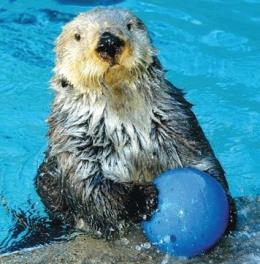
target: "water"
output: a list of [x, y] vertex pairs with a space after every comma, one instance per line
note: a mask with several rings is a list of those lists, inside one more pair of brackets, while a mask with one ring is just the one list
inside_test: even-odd
[[[148, 27], [162, 63], [167, 70], [168, 79], [185, 91], [189, 100], [195, 105], [194, 110], [203, 128], [226, 172], [231, 191], [234, 196], [255, 196], [260, 193], [260, 161], [260, 142], [259, 138], [260, 128], [260, 66], [260, 1], [255, 0], [205, 1], [172, 1], [150, 0], [145, 1], [125, 0], [116, 2], [115, 6], [129, 8], [142, 18]], [[17, 230], [17, 220], [21, 220], [23, 215], [33, 218], [45, 215], [44, 209], [35, 191], [34, 180], [37, 168], [42, 160], [47, 141], [45, 136], [47, 129], [44, 121], [48, 114], [53, 92], [47, 88], [53, 66], [54, 55], [53, 53], [54, 41], [64, 24], [80, 12], [87, 10], [95, 5], [95, 1], [76, 0], [72, 6], [70, 0], [51, 0], [39, 1], [27, 0], [0, 0], [0, 59], [1, 63], [0, 76], [0, 125], [0, 242], [3, 251], [15, 241], [20, 241], [29, 231], [23, 223]], [[106, 4], [110, 1], [98, 1], [102, 4]], [[91, 2], [85, 7], [82, 2]]]

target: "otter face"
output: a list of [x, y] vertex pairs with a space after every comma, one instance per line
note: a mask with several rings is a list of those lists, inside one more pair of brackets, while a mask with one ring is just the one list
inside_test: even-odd
[[153, 61], [154, 50], [151, 45], [149, 36], [142, 21], [129, 12], [124, 10], [116, 9], [95, 9], [91, 11], [81, 14], [65, 26], [57, 41], [56, 49], [57, 57], [55, 70], [56, 74], [65, 77], [73, 86], [82, 90], [99, 88], [103, 85], [110, 86], [118, 86], [123, 83], [129, 83], [133, 81], [145, 71]]

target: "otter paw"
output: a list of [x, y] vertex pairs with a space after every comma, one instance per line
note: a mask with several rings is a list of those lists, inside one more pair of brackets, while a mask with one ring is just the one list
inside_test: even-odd
[[157, 207], [158, 200], [157, 199], [158, 192], [154, 184], [138, 184], [134, 185], [131, 191], [128, 203], [126, 206], [127, 211], [129, 216], [133, 222], [139, 222], [150, 218], [153, 212]]

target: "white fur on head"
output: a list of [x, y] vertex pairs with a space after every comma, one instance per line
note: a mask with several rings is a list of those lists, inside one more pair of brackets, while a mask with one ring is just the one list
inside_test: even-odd
[[[81, 14], [65, 26], [62, 33], [58, 38], [56, 48], [57, 57], [55, 71], [56, 75], [65, 77], [75, 88], [83, 92], [87, 90], [96, 89], [104, 85], [114, 87], [132, 82], [146, 70], [153, 61], [154, 51], [147, 32], [144, 26], [140, 20], [128, 11], [119, 9], [96, 9]], [[122, 53], [118, 57], [117, 64], [112, 66], [98, 55], [96, 51], [97, 45], [101, 34], [106, 31], [109, 31], [122, 39], [125, 43]], [[80, 34], [80, 40], [75, 40], [75, 34]]]

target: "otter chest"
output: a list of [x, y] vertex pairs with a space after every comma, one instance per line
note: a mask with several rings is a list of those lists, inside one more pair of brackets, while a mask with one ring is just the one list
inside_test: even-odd
[[[83, 178], [88, 177], [87, 172], [91, 173], [92, 167], [101, 169], [104, 177], [109, 178], [118, 182], [127, 182], [131, 181], [142, 182], [149, 182], [165, 168], [164, 162], [165, 158], [164, 155], [157, 155], [161, 153], [155, 139], [152, 135], [152, 125], [151, 108], [143, 102], [139, 101], [137, 104], [135, 98], [135, 109], [131, 108], [133, 102], [128, 103], [122, 109], [123, 111], [119, 113], [105, 103], [94, 104], [89, 107], [81, 107], [83, 105], [69, 104], [70, 113], [61, 115], [67, 117], [55, 130], [55, 135], [53, 138], [55, 142], [55, 150], [60, 153], [71, 153], [73, 158], [71, 164], [75, 169], [76, 176]], [[67, 159], [65, 154], [65, 160]]]
[[109, 148], [108, 153], [106, 152], [106, 148], [104, 148], [104, 152], [101, 158], [101, 163], [102, 169], [106, 177], [107, 177], [120, 182], [135, 181], [142, 181], [140, 182], [150, 181], [154, 178], [157, 170], [158, 165], [158, 161], [154, 156], [155, 151], [148, 131], [141, 131], [132, 126], [127, 127], [122, 124], [121, 127], [114, 131], [109, 137], [110, 145], [106, 146]]
[[157, 175], [159, 168], [159, 162], [154, 153], [156, 153], [155, 146], [152, 141], [151, 136], [151, 119], [148, 112], [143, 111], [139, 111], [139, 113], [134, 112], [127, 114], [123, 120], [120, 116], [109, 113], [105, 113], [104, 121], [104, 134], [108, 143], [104, 148], [100, 159], [100, 163], [102, 167], [102, 170], [105, 176], [119, 182], [126, 182], [130, 181], [147, 182], [151, 181]]

